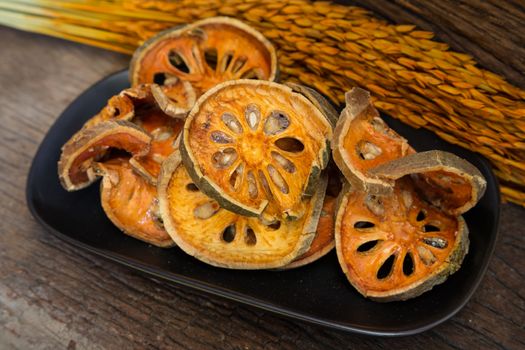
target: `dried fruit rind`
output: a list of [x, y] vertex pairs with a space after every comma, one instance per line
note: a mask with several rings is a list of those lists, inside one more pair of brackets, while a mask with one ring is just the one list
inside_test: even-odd
[[420, 194], [424, 198], [435, 206], [449, 213], [456, 215], [464, 213], [473, 207], [485, 193], [486, 181], [478, 169], [470, 163], [455, 155], [444, 151], [432, 150], [434, 151], [421, 152], [409, 155], [384, 164], [370, 170], [371, 173], [378, 177], [396, 180], [406, 175], [411, 175]]
[[151, 137], [142, 129], [131, 122], [120, 120], [113, 120], [98, 123], [89, 128], [82, 129], [73, 136], [62, 148], [62, 153], [58, 165], [59, 178], [62, 185], [67, 191], [75, 191], [88, 186], [96, 180], [97, 176], [92, 167], [93, 162], [105, 155], [109, 148], [116, 148], [124, 150], [135, 156], [145, 155], [149, 152]]
[[183, 166], [178, 152], [174, 152], [163, 164], [157, 188], [159, 196], [161, 214], [167, 231], [179, 247], [189, 254], [206, 263], [220, 267], [239, 269], [252, 269], [275, 268], [285, 265], [307, 250], [313, 240], [322, 205], [326, 181], [321, 182], [319, 192], [307, 203], [308, 210], [302, 219], [294, 221], [280, 221], [265, 225], [259, 218], [242, 216], [221, 208], [217, 202], [199, 191]]
[[337, 212], [335, 230], [337, 255], [341, 266], [349, 281], [362, 295], [377, 301], [406, 300], [417, 296], [429, 290], [434, 286], [445, 281], [448, 276], [458, 270], [468, 250], [469, 243], [467, 227], [462, 217], [448, 214], [419, 199], [411, 179], [405, 178], [397, 181], [394, 191], [390, 194], [378, 195], [347, 189], [343, 191]]
[[391, 160], [403, 157], [414, 152], [406, 140], [389, 128], [380, 117], [378, 112], [371, 103], [369, 92], [359, 88], [354, 88], [345, 94], [346, 106], [340, 116], [334, 131], [334, 136], [332, 144], [332, 152], [334, 160], [346, 178], [356, 190], [361, 190], [373, 193], [387, 193], [392, 191], [393, 182], [387, 179], [375, 177], [369, 173], [369, 169], [376, 167]]
[[174, 79], [190, 82], [199, 95], [217, 84], [227, 80], [250, 78], [269, 80], [276, 80], [278, 74], [276, 53], [272, 44], [260, 33], [242, 22], [232, 18], [224, 17], [214, 17], [166, 30], [147, 40], [134, 54], [130, 66], [130, 79], [132, 86], [142, 83], [150, 83], [157, 82], [161, 84]]
[[336, 197], [326, 195], [323, 204], [316, 231], [315, 236], [308, 250], [290, 263], [282, 268], [284, 270], [296, 268], [309, 264], [321, 258], [330, 252], [335, 246], [334, 230], [335, 222]]
[[139, 175], [134, 172], [129, 163], [127, 158], [115, 158], [103, 163], [97, 163], [95, 166], [97, 173], [103, 176], [100, 188], [102, 206], [108, 218], [123, 232], [135, 238], [160, 247], [171, 247], [175, 244], [165, 230], [159, 212], [156, 187], [151, 185]]
[[310, 195], [329, 159], [329, 141], [333, 131], [326, 117], [305, 97], [292, 91], [289, 87], [272, 82], [248, 80], [236, 80], [222, 83], [201, 96], [186, 119], [181, 146], [181, 152], [184, 163], [191, 177], [203, 192], [218, 201], [222, 207], [243, 215], [260, 216], [269, 202], [275, 204], [276, 212], [291, 219], [300, 218], [304, 212], [303, 197]]

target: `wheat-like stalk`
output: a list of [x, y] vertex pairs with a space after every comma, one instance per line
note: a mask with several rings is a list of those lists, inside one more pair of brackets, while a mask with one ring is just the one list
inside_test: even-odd
[[327, 2], [311, 2], [307, 0], [181, 0], [176, 2], [157, 0], [146, 1], [136, 0], [0, 0], [0, 23], [21, 29], [38, 32], [130, 54], [147, 38], [165, 28], [212, 16], [231, 16], [243, 20], [260, 31], [274, 43], [278, 50], [279, 63], [284, 79], [300, 82], [315, 88], [337, 103], [343, 103], [344, 92], [357, 85], [372, 91], [375, 106], [384, 112], [413, 126], [430, 129], [443, 139], [480, 153], [490, 159], [500, 180], [503, 198], [525, 206], [525, 91], [510, 84], [498, 75], [476, 67], [476, 62], [468, 55], [450, 51], [446, 44], [432, 40], [433, 33], [417, 30], [413, 25], [393, 25], [373, 17], [369, 12], [357, 7], [350, 7]]

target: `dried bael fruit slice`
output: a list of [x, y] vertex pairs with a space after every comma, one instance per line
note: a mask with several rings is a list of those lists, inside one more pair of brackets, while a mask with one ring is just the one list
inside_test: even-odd
[[142, 156], [130, 159], [130, 163], [135, 171], [140, 174], [152, 184], [156, 184], [162, 162], [178, 147], [179, 138], [183, 125], [183, 121], [169, 116], [156, 104], [150, 104], [137, 108], [136, 115], [133, 121], [139, 125], [152, 136], [151, 146], [149, 152]]
[[160, 247], [169, 247], [175, 244], [165, 230], [159, 212], [156, 187], [150, 184], [132, 170], [127, 158], [114, 158], [103, 163], [95, 164], [96, 172], [104, 177], [101, 183], [101, 204], [106, 214], [113, 224], [125, 233], [135, 238]]
[[398, 180], [392, 194], [376, 195], [360, 191], [345, 190], [337, 210], [335, 229], [337, 255], [343, 270], [352, 285], [364, 296], [379, 301], [404, 300], [415, 297], [429, 290], [434, 286], [445, 281], [448, 276], [458, 270], [467, 252], [469, 243], [467, 226], [461, 216], [456, 217], [446, 213], [420, 199], [410, 177]]
[[277, 79], [277, 58], [275, 49], [272, 45], [262, 34], [240, 21], [225, 17], [216, 17], [199, 21], [185, 26], [172, 28], [162, 32], [146, 41], [134, 54], [130, 66], [130, 79], [132, 86], [144, 83], [154, 83], [165, 85], [164, 90], [171, 97], [172, 86], [179, 81], [186, 81], [191, 83], [199, 95], [221, 82], [229, 80], [253, 78], [272, 81]]
[[414, 152], [405, 139], [400, 136], [387, 126], [371, 103], [369, 92], [359, 88], [354, 88], [346, 94], [346, 106], [341, 114], [334, 131], [334, 139], [332, 145], [333, 157], [336, 163], [346, 178], [356, 190], [362, 190], [374, 193], [387, 193], [392, 190], [393, 182], [387, 179], [377, 178], [369, 173], [370, 169], [397, 158], [403, 157]]
[[163, 164], [157, 187], [161, 214], [167, 231], [181, 249], [200, 260], [215, 266], [239, 269], [253, 269], [276, 268], [285, 265], [308, 249], [314, 236], [322, 205], [326, 181], [320, 181], [319, 190], [312, 198], [307, 200], [307, 212], [301, 219], [294, 221], [279, 221], [266, 225], [257, 218], [242, 216], [221, 208], [218, 203], [201, 192], [192, 180], [182, 164], [179, 153], [175, 151]]
[[283, 267], [282, 269], [291, 269], [307, 265], [319, 259], [327, 254], [335, 247], [334, 232], [334, 226], [336, 201], [336, 197], [326, 195], [324, 201], [316, 231], [315, 236], [308, 250], [289, 264]]
[[379, 177], [394, 180], [411, 174], [420, 195], [435, 206], [451, 214], [458, 215], [467, 211], [475, 205], [483, 195], [486, 187], [486, 181], [477, 168], [463, 159], [453, 154], [442, 151], [435, 150], [417, 153], [389, 162], [369, 171]]
[[335, 237], [334, 233], [335, 223], [335, 212], [337, 205], [337, 199], [341, 191], [342, 184], [341, 183], [342, 176], [335, 164], [331, 163], [326, 172], [328, 176], [328, 183], [323, 205], [317, 228], [315, 237], [308, 251], [307, 251], [289, 264], [282, 268], [282, 270], [300, 267], [311, 263], [321, 258], [330, 252], [335, 246]]
[[326, 117], [307, 99], [286, 86], [266, 81], [239, 80], [222, 83], [201, 96], [186, 119], [181, 146], [183, 161], [192, 179], [203, 192], [217, 201], [222, 207], [243, 215], [259, 216], [271, 201], [275, 214], [292, 219], [301, 217], [305, 210], [302, 198], [312, 194], [321, 171], [326, 167], [329, 157], [329, 143], [332, 133], [332, 129]]
[[119, 120], [113, 120], [99, 123], [89, 128], [82, 129], [69, 140], [62, 148], [62, 153], [58, 165], [59, 178], [62, 185], [67, 191], [73, 191], [81, 189], [89, 185], [96, 180], [97, 176], [93, 170], [92, 166], [94, 162], [102, 158], [110, 148], [115, 148], [124, 150], [135, 156], [145, 155], [149, 152], [151, 137], [142, 129], [131, 122]]

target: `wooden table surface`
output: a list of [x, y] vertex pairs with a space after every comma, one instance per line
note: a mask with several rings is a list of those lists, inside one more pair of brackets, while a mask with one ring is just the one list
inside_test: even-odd
[[[130, 57], [56, 39], [0, 27], [0, 193], [0, 349], [137, 349], [148, 348], [229, 349], [341, 349], [345, 348], [508, 349], [525, 349], [525, 258], [525, 209], [514, 205], [503, 204], [499, 240], [487, 273], [471, 301], [452, 319], [420, 335], [400, 338], [373, 338], [344, 333], [280, 317], [273, 314], [143, 276], [131, 270], [69, 246], [48, 233], [31, 217], [25, 203], [25, 181], [32, 158], [49, 127], [64, 108], [82, 91], [106, 75], [126, 67]], [[525, 30], [525, 3], [521, 0], [493, 1], [380, 1], [356, 1], [394, 22], [411, 22], [436, 32], [456, 50], [471, 53], [486, 67], [504, 75], [512, 82], [525, 88]]]

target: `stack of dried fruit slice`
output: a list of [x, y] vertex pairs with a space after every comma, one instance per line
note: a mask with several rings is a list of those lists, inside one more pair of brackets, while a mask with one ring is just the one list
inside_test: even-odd
[[101, 112], [92, 118], [64, 145], [59, 163], [59, 177], [64, 188], [71, 192], [86, 187], [102, 175], [101, 192], [102, 207], [111, 221], [125, 233], [152, 244], [163, 247], [173, 246], [173, 242], [164, 229], [158, 210], [158, 203], [155, 185], [161, 162], [177, 148], [176, 140], [182, 129], [183, 120], [179, 119], [184, 113], [184, 106], [177, 106], [171, 102], [161, 103], [167, 99], [157, 85], [142, 85], [135, 88], [127, 89], [111, 99]]
[[400, 136], [388, 127], [371, 104], [369, 93], [356, 88], [346, 94], [347, 104], [341, 115], [315, 90], [292, 83], [282, 85], [275, 82], [278, 73], [275, 49], [261, 34], [237, 20], [219, 17], [200, 21], [163, 32], [148, 41], [134, 54], [130, 69], [131, 88], [110, 99], [107, 106], [65, 144], [59, 164], [60, 182], [70, 191], [86, 187], [100, 177], [102, 207], [111, 221], [125, 233], [161, 247], [177, 245], [185, 252], [211, 265], [237, 269], [291, 269], [308, 264], [326, 255], [335, 245], [340, 265], [353, 286], [364, 296], [381, 301], [402, 300], [414, 297], [432, 288], [458, 269], [468, 249], [468, 228], [460, 215], [474, 206], [483, 194], [486, 183], [478, 170], [463, 159], [442, 151], [417, 152]]
[[468, 162], [452, 154], [440, 151], [433, 151], [417, 153], [400, 137], [380, 120], [370, 103], [368, 93], [360, 89], [354, 89], [347, 94], [347, 106], [343, 112], [335, 131], [334, 158], [351, 184], [343, 192], [338, 206], [336, 220], [336, 244], [339, 261], [351, 284], [364, 296], [380, 301], [403, 300], [417, 296], [442, 282], [459, 268], [468, 250], [468, 228], [460, 215], [477, 203], [483, 194], [486, 183], [479, 171]]

